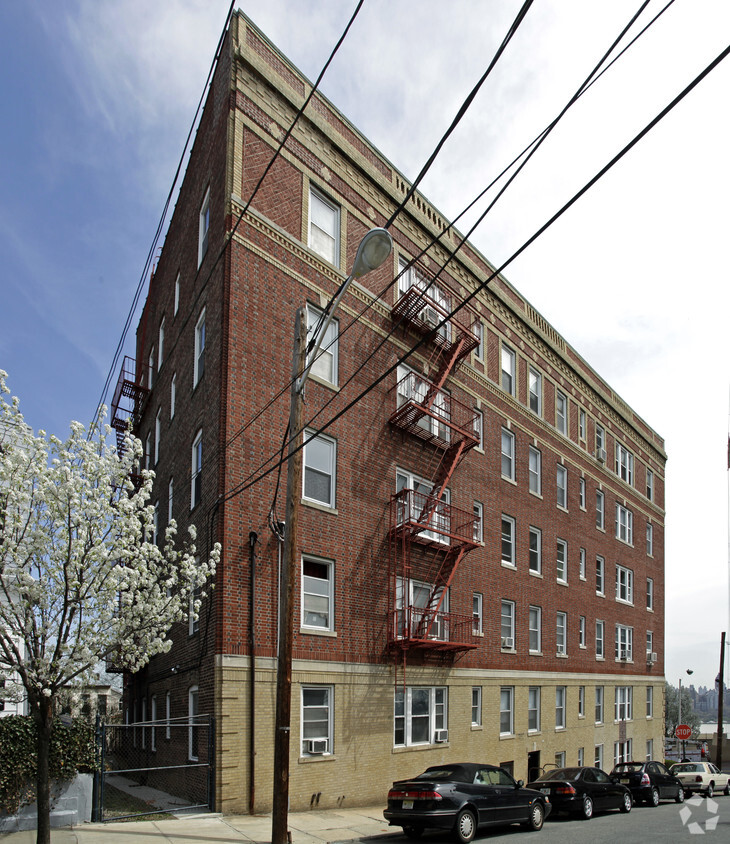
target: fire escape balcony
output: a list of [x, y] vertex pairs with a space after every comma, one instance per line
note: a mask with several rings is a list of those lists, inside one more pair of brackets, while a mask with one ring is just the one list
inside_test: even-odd
[[[134, 357], [125, 356], [112, 400], [111, 411], [111, 425], [116, 430], [117, 452], [121, 458], [124, 451], [124, 440], [126, 432], [131, 425], [132, 431], [136, 428], [140, 420], [142, 407], [150, 391], [146, 385], [150, 383], [149, 375], [147, 366], [137, 367]], [[132, 480], [137, 488], [141, 483], [141, 476], [132, 475]]]
[[391, 628], [389, 632], [389, 644], [391, 648], [400, 648], [407, 651], [414, 650], [442, 653], [472, 650], [479, 646], [475, 636], [473, 616], [413, 606], [394, 609], [391, 615]]
[[478, 537], [479, 523], [473, 512], [464, 511], [447, 503], [433, 495], [406, 488], [395, 494], [391, 500], [391, 537], [395, 539], [404, 539], [435, 548], [458, 548], [469, 552], [479, 544]]

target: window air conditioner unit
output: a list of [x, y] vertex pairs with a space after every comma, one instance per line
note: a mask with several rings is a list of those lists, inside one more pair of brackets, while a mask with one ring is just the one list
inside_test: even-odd
[[599, 463], [605, 463], [606, 459], [606, 452], [605, 448], [596, 449], [595, 456]]
[[310, 754], [317, 754], [317, 755], [326, 753], [328, 749], [328, 739], [319, 739], [317, 740], [309, 740], [306, 742], [307, 750]]
[[422, 311], [420, 316], [423, 321], [429, 326], [434, 327], [440, 322], [440, 318], [438, 313], [433, 307], [426, 306]]
[[647, 661], [649, 664], [653, 664], [657, 662], [657, 653], [655, 652], [647, 651]]
[[557, 647], [557, 654], [564, 654], [565, 652], [565, 646], [562, 644], [558, 644]]
[[626, 649], [621, 649], [619, 653], [619, 659], [623, 661], [624, 661], [628, 660], [630, 655], [628, 650]]
[[434, 737], [434, 741], [437, 743], [443, 743], [448, 741], [448, 729], [439, 729], [435, 730]]
[[501, 647], [504, 648], [510, 649], [514, 648], [514, 637], [502, 637], [501, 642]]

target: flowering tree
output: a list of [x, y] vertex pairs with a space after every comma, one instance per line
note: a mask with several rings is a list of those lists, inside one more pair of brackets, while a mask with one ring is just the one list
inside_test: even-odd
[[153, 655], [170, 650], [170, 626], [199, 611], [201, 588], [213, 573], [221, 549], [216, 545], [206, 561], [196, 558], [195, 531], [191, 526], [189, 541], [182, 550], [175, 547], [176, 525], [171, 521], [160, 544], [155, 541], [154, 507], [149, 504], [153, 473], [143, 471], [141, 487], [135, 488], [129, 479], [142, 453], [142, 444], [128, 433], [122, 454], [118, 456], [110, 427], [103, 425], [103, 410], [89, 438], [83, 425], [71, 422], [69, 438], [64, 442], [41, 431], [36, 436], [23, 420], [17, 398], [7, 399], [6, 373], [0, 370], [0, 676], [6, 680], [6, 692], [24, 694], [38, 727], [38, 758], [37, 795], [39, 844], [50, 843], [50, 795], [48, 757], [55, 699], [61, 690], [83, 679], [104, 658], [113, 654], [115, 662], [132, 671], [141, 668]]

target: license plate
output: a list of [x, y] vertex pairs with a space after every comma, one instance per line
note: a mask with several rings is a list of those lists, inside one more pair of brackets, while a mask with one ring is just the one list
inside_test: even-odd
[[630, 781], [630, 777], [622, 777], [621, 780], [622, 783], [629, 783]]
[[412, 809], [413, 807], [413, 800], [403, 800], [402, 803], [402, 808], [405, 809]]
[[541, 788], [540, 790], [542, 794], [549, 795], [550, 793], [550, 789], [548, 788]]

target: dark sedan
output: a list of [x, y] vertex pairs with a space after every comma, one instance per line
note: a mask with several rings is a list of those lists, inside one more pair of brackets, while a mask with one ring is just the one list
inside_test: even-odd
[[391, 825], [401, 826], [408, 837], [414, 839], [420, 837], [427, 828], [450, 830], [458, 843], [465, 844], [473, 839], [479, 827], [516, 823], [520, 823], [532, 830], [539, 830], [550, 811], [550, 802], [546, 795], [523, 787], [523, 781], [517, 781], [504, 769], [493, 765], [472, 763], [434, 765], [413, 779], [395, 782], [388, 795], [388, 806], [383, 815]]
[[593, 817], [594, 812], [615, 809], [625, 813], [630, 812], [633, 804], [631, 792], [626, 786], [612, 781], [611, 777], [601, 769], [593, 767], [570, 767], [550, 770], [534, 781], [528, 784], [528, 788], [538, 790], [549, 798], [554, 812], [567, 812], [587, 820]]
[[612, 779], [625, 785], [630, 789], [635, 801], [640, 801], [652, 806], [657, 806], [661, 799], [672, 799], [679, 803], [684, 802], [684, 787], [680, 779], [672, 773], [662, 763], [655, 761], [646, 762], [626, 762], [617, 764], [611, 773]]

